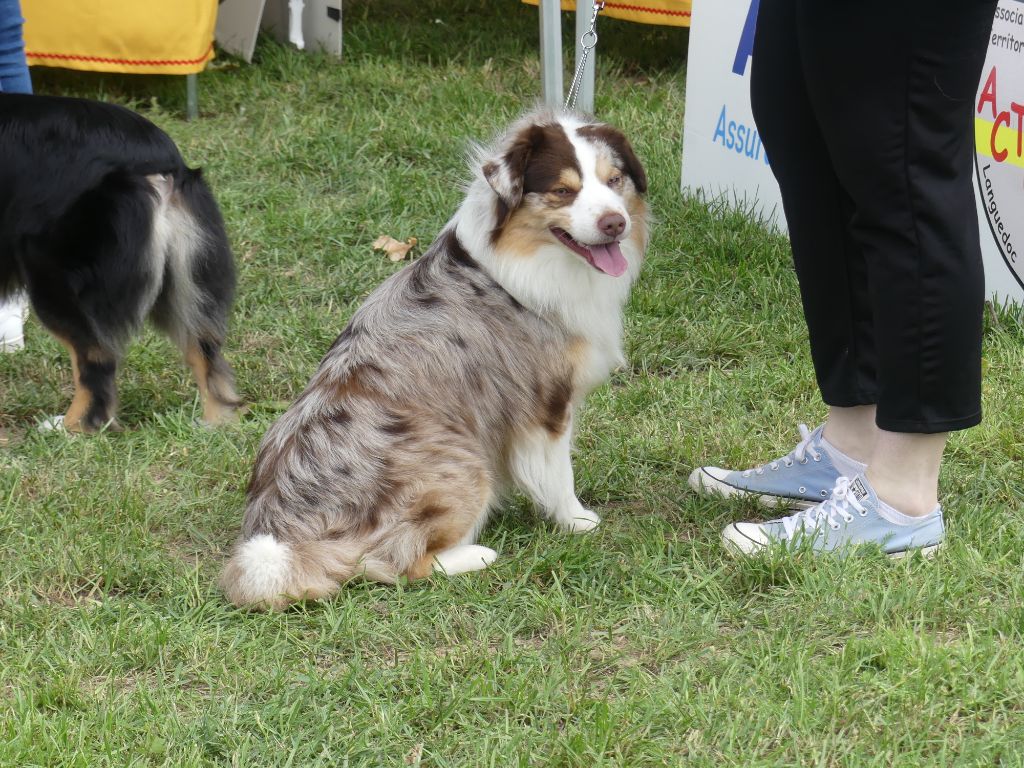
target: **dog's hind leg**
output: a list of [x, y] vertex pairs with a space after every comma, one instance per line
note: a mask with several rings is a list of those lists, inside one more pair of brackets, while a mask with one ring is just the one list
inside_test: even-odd
[[146, 179], [130, 173], [111, 172], [94, 188], [80, 195], [62, 216], [44, 233], [25, 238], [20, 245], [25, 283], [35, 311], [42, 324], [69, 350], [73, 366], [75, 393], [62, 424], [69, 431], [94, 431], [115, 426], [116, 391], [115, 377], [124, 349], [141, 324], [159, 292], [163, 270], [163, 237], [156, 224], [163, 206], [159, 194], [155, 198]]
[[221, 352], [235, 285], [234, 263], [222, 218], [214, 200], [199, 172], [186, 169], [171, 191], [166, 209], [166, 223], [169, 233], [163, 285], [151, 315], [155, 324], [170, 336], [181, 351], [197, 382], [203, 409], [202, 421], [211, 425], [229, 422], [236, 419], [241, 402], [235, 390], [233, 372]]
[[411, 528], [417, 536], [426, 536], [425, 552], [405, 572], [410, 579], [422, 578], [433, 572], [454, 575], [483, 569], [495, 561], [499, 555], [493, 549], [473, 543], [484, 522], [493, 500], [493, 488], [489, 475], [482, 466], [474, 467], [474, 459], [468, 454], [461, 457], [458, 468], [452, 467], [432, 490], [423, 493], [413, 505], [410, 518]]
[[115, 354], [95, 344], [71, 341], [58, 336], [70, 353], [74, 380], [74, 394], [68, 410], [60, 421], [64, 429], [71, 432], [91, 432], [107, 429], [119, 431], [120, 427], [115, 418], [117, 399], [115, 380], [118, 362]]
[[115, 419], [117, 400], [115, 376], [122, 355], [120, 346], [101, 342], [93, 331], [94, 324], [80, 305], [67, 297], [73, 296], [61, 282], [61, 276], [57, 274], [43, 284], [29, 284], [38, 318], [44, 326], [68, 351], [72, 363], [74, 394], [67, 412], [61, 417], [53, 417], [43, 422], [40, 428], [49, 429], [59, 425], [70, 432], [91, 432], [103, 429], [120, 429]]
[[241, 401], [235, 390], [232, 370], [221, 353], [221, 341], [209, 334], [208, 336], [190, 341], [185, 351], [185, 359], [193, 373], [199, 389], [203, 412], [202, 421], [210, 426], [236, 421]]

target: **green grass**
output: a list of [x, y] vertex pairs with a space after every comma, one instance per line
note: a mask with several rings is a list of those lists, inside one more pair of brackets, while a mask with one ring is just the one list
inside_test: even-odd
[[37, 90], [96, 96], [134, 105], [171, 133], [190, 162], [204, 166], [224, 210], [240, 266], [240, 290], [227, 351], [252, 412], [237, 429], [195, 429], [196, 391], [165, 340], [149, 332], [131, 349], [120, 382], [124, 434], [69, 439], [33, 431], [40, 416], [64, 411], [70, 396], [70, 369], [62, 349], [31, 320], [26, 354], [0, 356], [0, 563], [0, 766], [537, 766], [1024, 765], [1024, 525], [1023, 334], [1019, 318], [1004, 312], [986, 327], [985, 424], [953, 438], [941, 483], [950, 539], [937, 559], [736, 562], [718, 544], [722, 525], [757, 513], [746, 504], [701, 501], [684, 486], [689, 468], [704, 461], [745, 466], [773, 457], [795, 441], [795, 422], [821, 419], [787, 244], [735, 213], [714, 213], [678, 195], [686, 33], [602, 21], [597, 111], [626, 130], [647, 165], [658, 226], [628, 317], [629, 366], [590, 399], [580, 418], [576, 465], [579, 492], [606, 520], [595, 536], [559, 535], [514, 499], [483, 535], [502, 557], [487, 573], [393, 588], [357, 583], [331, 601], [267, 616], [229, 609], [213, 584], [221, 561], [237, 532], [253, 453], [264, 430], [302, 388], [328, 345], [366, 293], [397, 268], [369, 247], [380, 233], [428, 242], [456, 207], [467, 140], [489, 136], [536, 98], [539, 80], [535, 9], [514, 2], [345, 0], [345, 61], [302, 55], [263, 41], [252, 67], [225, 60], [201, 79], [201, 121], [184, 123], [182, 82], [36, 71]]

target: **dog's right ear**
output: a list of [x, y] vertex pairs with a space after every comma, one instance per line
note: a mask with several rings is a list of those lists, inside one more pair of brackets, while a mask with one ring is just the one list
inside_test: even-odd
[[543, 128], [537, 125], [531, 125], [516, 133], [502, 149], [499, 155], [485, 163], [482, 168], [483, 175], [509, 213], [522, 202], [526, 170], [531, 156], [543, 140]]

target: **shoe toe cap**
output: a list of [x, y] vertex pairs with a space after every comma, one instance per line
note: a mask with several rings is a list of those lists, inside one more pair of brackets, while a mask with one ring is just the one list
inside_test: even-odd
[[727, 547], [744, 554], [752, 554], [765, 548], [769, 543], [762, 526], [755, 523], [739, 522], [727, 526], [722, 533], [723, 539]]
[[728, 496], [736, 492], [736, 488], [726, 482], [726, 478], [732, 474], [731, 470], [724, 469], [717, 467], [698, 467], [691, 472], [688, 482], [691, 488], [698, 493], [712, 492], [724, 496]]

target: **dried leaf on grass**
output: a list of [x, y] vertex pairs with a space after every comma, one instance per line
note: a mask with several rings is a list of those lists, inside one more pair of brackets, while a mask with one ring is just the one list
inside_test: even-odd
[[410, 251], [417, 243], [417, 238], [411, 237], [403, 242], [387, 235], [382, 235], [374, 241], [373, 246], [374, 250], [380, 250], [384, 251], [392, 262], [397, 262], [406, 259]]
[[404, 761], [406, 765], [415, 767], [421, 765], [424, 745], [420, 742], [415, 744], [408, 754], [405, 756]]

